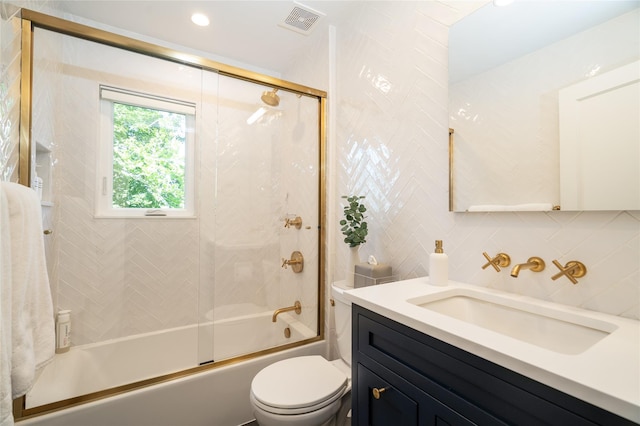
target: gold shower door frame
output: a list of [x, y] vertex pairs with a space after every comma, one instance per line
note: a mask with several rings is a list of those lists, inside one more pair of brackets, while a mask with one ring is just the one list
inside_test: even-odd
[[14, 400], [13, 411], [16, 420], [39, 415], [162, 382], [250, 359], [314, 342], [324, 340], [324, 302], [326, 243], [326, 92], [269, 76], [231, 66], [204, 58], [94, 28], [26, 9], [22, 9], [21, 98], [19, 137], [19, 183], [30, 187], [32, 139], [31, 138], [34, 29], [39, 28], [161, 59], [191, 66], [206, 71], [212, 71], [226, 76], [272, 87], [272, 88], [317, 99], [319, 119], [318, 137], [319, 155], [319, 198], [318, 202], [319, 234], [318, 247], [319, 259], [317, 283], [318, 297], [317, 328], [316, 337], [238, 357], [191, 368], [186, 370], [109, 389], [37, 407], [25, 409], [25, 396]]

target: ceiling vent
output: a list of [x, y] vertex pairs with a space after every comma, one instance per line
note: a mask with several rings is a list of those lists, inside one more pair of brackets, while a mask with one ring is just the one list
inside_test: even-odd
[[284, 28], [306, 35], [310, 34], [315, 27], [317, 23], [324, 14], [294, 1], [294, 6], [289, 14], [279, 25]]

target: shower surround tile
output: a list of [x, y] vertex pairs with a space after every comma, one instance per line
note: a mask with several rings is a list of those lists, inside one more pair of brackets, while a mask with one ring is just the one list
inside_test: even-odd
[[[96, 169], [98, 150], [99, 109], [95, 99], [98, 83], [89, 77], [88, 69], [94, 68], [102, 71], [101, 82], [125, 85], [137, 76], [123, 77], [124, 73], [118, 73], [119, 68], [132, 69], [139, 74], [145, 64], [138, 63], [136, 58], [113, 59], [111, 51], [96, 53], [96, 47], [84, 42], [76, 42], [55, 34], [37, 33], [38, 46], [45, 46], [45, 39], [58, 47], [58, 56], [46, 62], [58, 64], [52, 78], [61, 91], [53, 95], [64, 111], [74, 111], [67, 114], [57, 114], [54, 132], [56, 166], [55, 171], [55, 252], [59, 255], [50, 260], [56, 273], [52, 277], [57, 308], [72, 310], [74, 346], [197, 323], [199, 260], [199, 226], [196, 220], [155, 218], [121, 219], [99, 218], [95, 217]], [[47, 98], [39, 98], [35, 105], [47, 105]], [[48, 96], [46, 91], [39, 90], [37, 95]], [[149, 81], [144, 81], [148, 88], [153, 84]], [[39, 133], [47, 135], [46, 128]], [[164, 71], [161, 80], [168, 76]]]
[[[260, 101], [254, 94], [267, 89], [253, 85], [250, 90], [237, 86], [252, 84], [207, 72], [193, 79], [193, 70], [82, 41], [38, 30], [38, 77], [45, 90], [38, 90], [37, 111], [41, 111], [39, 137], [52, 143], [55, 166], [55, 199], [52, 220], [55, 226], [50, 267], [56, 308], [72, 310], [74, 346], [210, 321], [211, 310], [249, 304], [272, 310], [301, 301], [304, 308], [299, 320], [311, 330], [317, 329], [317, 290], [315, 261], [318, 257], [318, 189], [305, 189], [317, 186], [319, 179], [318, 149], [306, 147], [317, 145], [317, 100], [285, 92], [278, 95], [288, 110], [275, 110], [254, 126], [246, 126], [247, 117]], [[152, 93], [172, 93], [177, 99], [191, 99], [198, 104], [196, 122], [199, 127], [197, 149], [197, 218], [188, 219], [150, 218], [108, 218], [95, 216], [97, 189], [96, 162], [99, 155], [98, 135], [100, 111], [96, 100], [98, 83], [126, 87], [139, 83]], [[301, 250], [306, 258], [305, 274], [296, 274], [281, 267], [281, 258], [288, 258], [293, 250]], [[284, 229], [284, 218], [302, 216], [303, 229]], [[188, 72], [190, 82], [203, 82], [203, 89], [185, 84], [181, 77]], [[72, 111], [48, 120], [44, 114], [53, 111]], [[253, 93], [249, 102], [233, 97], [246, 92]], [[155, 70], [156, 81], [145, 77], [145, 70]], [[51, 107], [51, 100], [62, 106], [59, 110]]]
[[11, 13], [9, 6], [1, 2], [2, 12], [0, 22], [0, 128], [0, 180], [7, 181], [17, 181], [18, 177], [19, 157], [19, 137], [18, 133], [20, 104], [20, 61], [21, 31], [20, 18]]

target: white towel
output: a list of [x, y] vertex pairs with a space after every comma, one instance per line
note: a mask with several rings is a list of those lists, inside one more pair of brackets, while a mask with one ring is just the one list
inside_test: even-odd
[[485, 212], [508, 211], [550, 211], [553, 209], [553, 205], [550, 203], [525, 203], [527, 204], [507, 205], [473, 205], [469, 207], [467, 211], [472, 212]]
[[10, 244], [9, 221], [9, 212], [6, 198], [0, 185], [0, 426], [13, 425], [12, 405], [11, 374], [11, 350], [12, 346], [11, 321], [12, 315], [11, 303]]
[[507, 207], [508, 206], [502, 205], [473, 205], [468, 208], [469, 213], [470, 212], [484, 212], [505, 211]]
[[521, 204], [510, 206], [509, 210], [512, 211], [550, 211], [553, 209], [553, 205], [550, 203], [529, 203], [527, 204]]
[[[35, 192], [31, 189], [15, 183], [1, 182], [0, 189], [3, 199], [2, 204], [8, 208], [9, 220], [11, 281], [9, 286], [11, 293], [11, 391], [13, 399], [21, 396], [30, 390], [40, 370], [53, 359], [55, 351], [55, 330], [52, 301], [45, 259], [41, 207]], [[4, 239], [6, 223], [2, 225]], [[7, 315], [3, 310], [3, 322]], [[7, 259], [5, 252], [2, 258]]]

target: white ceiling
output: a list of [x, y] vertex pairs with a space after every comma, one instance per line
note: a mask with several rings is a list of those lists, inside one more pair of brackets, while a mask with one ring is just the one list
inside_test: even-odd
[[[255, 68], [281, 73], [289, 67], [293, 52], [312, 46], [312, 39], [327, 30], [330, 24], [336, 25], [348, 16], [357, 2], [351, 1], [302, 1], [298, 4], [325, 14], [314, 26], [310, 35], [304, 35], [278, 26], [292, 11], [295, 2], [266, 0], [250, 1], [238, 0], [234, 1], [146, 0], [52, 0], [49, 4], [56, 10], [110, 26], [207, 53], [214, 59], [226, 58], [237, 62], [228, 64], [237, 66], [248, 65]], [[190, 17], [196, 11], [207, 15], [212, 23], [207, 27], [198, 27], [191, 22]]]
[[[295, 52], [314, 46], [313, 38], [326, 33], [329, 24], [348, 29], [357, 4], [366, 5], [364, 0], [302, 0], [298, 2], [279, 0], [99, 0], [52, 0], [48, 2], [58, 15], [62, 12], [120, 29], [176, 45], [207, 53], [210, 58], [229, 64], [273, 74], [281, 74], [290, 68]], [[640, 0], [606, 0], [592, 1], [519, 1], [510, 7], [496, 8], [488, 4], [452, 27], [450, 47], [454, 52], [450, 55], [452, 80], [484, 70], [540, 47], [540, 36], [545, 36], [547, 42], [565, 37], [580, 27], [583, 17], [592, 25], [639, 6]], [[325, 15], [319, 19], [310, 35], [303, 35], [277, 25], [287, 17], [296, 4], [313, 9]], [[189, 19], [194, 12], [202, 12], [209, 16], [211, 23], [208, 27], [197, 27]], [[470, 37], [466, 38], [458, 28], [470, 26]], [[456, 56], [456, 52], [465, 47], [467, 53]], [[524, 21], [512, 15], [519, 13], [524, 14]], [[475, 0], [484, 4], [490, 0]]]

